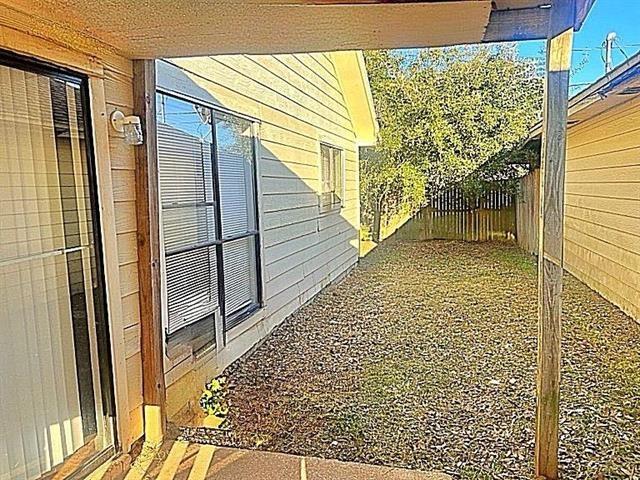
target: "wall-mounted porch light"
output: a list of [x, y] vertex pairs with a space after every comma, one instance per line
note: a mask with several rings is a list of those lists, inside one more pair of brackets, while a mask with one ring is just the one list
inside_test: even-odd
[[117, 131], [123, 133], [125, 142], [129, 145], [141, 145], [144, 140], [141, 125], [140, 117], [133, 115], [129, 116], [125, 116], [124, 113], [119, 110], [114, 110], [112, 113], [110, 118], [112, 127]]

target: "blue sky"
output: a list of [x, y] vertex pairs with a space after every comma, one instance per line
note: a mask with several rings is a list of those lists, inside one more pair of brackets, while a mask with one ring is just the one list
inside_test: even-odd
[[[584, 64], [573, 73], [571, 81], [572, 87], [571, 92], [576, 93], [603, 75], [604, 71], [603, 53], [601, 47], [604, 40], [608, 33], [612, 31], [617, 33], [618, 42], [628, 57], [640, 51], [640, 0], [597, 0], [582, 28], [574, 37], [573, 64], [577, 65]], [[518, 48], [521, 56], [543, 59], [544, 55], [544, 42], [536, 41], [521, 42]], [[625, 61], [625, 57], [619, 48], [613, 50], [613, 61], [614, 67]]]

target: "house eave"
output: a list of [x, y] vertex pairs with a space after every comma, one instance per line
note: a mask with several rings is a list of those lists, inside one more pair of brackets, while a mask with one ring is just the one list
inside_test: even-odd
[[[640, 52], [603, 76], [588, 87], [572, 97], [569, 102], [568, 122], [570, 127], [592, 118], [603, 111], [626, 102], [635, 97], [640, 96]], [[530, 140], [539, 137], [542, 131], [542, 123], [540, 120], [532, 129], [529, 135]]]
[[[2, 6], [9, 14], [24, 17], [11, 27], [29, 29], [33, 34], [58, 38], [81, 49], [89, 44], [113, 50], [128, 58], [162, 58], [233, 53], [281, 53], [392, 48], [427, 47], [546, 38], [549, 0], [442, 0], [438, 1], [340, 0], [250, 0], [243, 2], [216, 0], [195, 3], [187, 0], [134, 2], [122, 0], [11, 0]], [[578, 6], [575, 18], [576, 29], [580, 26], [593, 0], [577, 0]]]
[[371, 146], [375, 144], [379, 128], [377, 120], [363, 54], [361, 51], [343, 51], [331, 53], [337, 76], [343, 93], [357, 143], [361, 146]]

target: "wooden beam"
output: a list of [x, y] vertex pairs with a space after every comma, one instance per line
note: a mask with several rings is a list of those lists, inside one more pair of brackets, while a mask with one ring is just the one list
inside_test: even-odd
[[595, 0], [576, 0], [576, 11], [575, 30], [580, 30], [595, 2]]
[[147, 441], [160, 442], [165, 429], [166, 419], [165, 385], [163, 363], [163, 337], [161, 317], [160, 247], [158, 174], [156, 128], [156, 81], [155, 62], [151, 60], [135, 60], [133, 64], [134, 102], [134, 111], [140, 118], [145, 142], [135, 148], [136, 166], [136, 194], [138, 265], [141, 332], [142, 375], [145, 429], [145, 437]]
[[538, 347], [537, 400], [535, 456], [535, 477], [551, 480], [558, 480], [559, 412], [559, 398], [561, 355], [561, 299], [563, 284], [563, 237], [564, 191], [569, 81], [573, 32], [575, 20], [575, 0], [554, 0], [550, 14], [547, 44], [547, 62], [544, 103], [541, 168], [539, 227], [538, 308], [539, 322]]
[[486, 30], [483, 38], [483, 42], [495, 42], [528, 40], [545, 39], [547, 38], [550, 9], [545, 9], [537, 8], [526, 8], [507, 10], [492, 10]]

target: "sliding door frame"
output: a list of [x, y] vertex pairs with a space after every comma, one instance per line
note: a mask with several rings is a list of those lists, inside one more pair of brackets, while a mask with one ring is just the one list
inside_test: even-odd
[[86, 169], [88, 181], [88, 192], [90, 205], [93, 248], [95, 252], [95, 288], [85, 294], [93, 296], [94, 315], [97, 349], [96, 353], [99, 372], [102, 411], [98, 411], [96, 402], [96, 421], [105, 423], [104, 427], [110, 436], [108, 445], [80, 463], [69, 478], [81, 477], [94, 466], [113, 456], [119, 450], [120, 444], [115, 393], [115, 387], [110, 318], [106, 290], [107, 279], [104, 262], [104, 251], [101, 220], [97, 161], [94, 142], [94, 127], [92, 119], [92, 105], [90, 89], [90, 79], [87, 74], [49, 62], [2, 49], [0, 49], [0, 65], [62, 81], [69, 82], [78, 85], [82, 104], [82, 118], [77, 119], [83, 122], [85, 141]]

